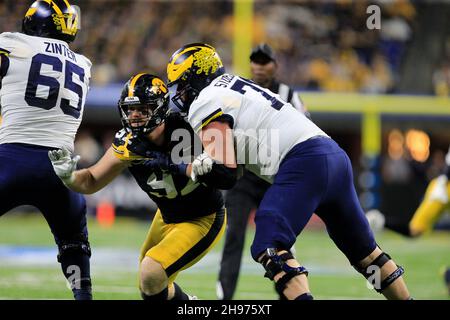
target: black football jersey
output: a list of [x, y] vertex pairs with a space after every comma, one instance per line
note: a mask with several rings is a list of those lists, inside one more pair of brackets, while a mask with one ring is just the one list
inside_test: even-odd
[[174, 174], [158, 169], [154, 171], [143, 164], [147, 159], [144, 152], [148, 150], [163, 152], [170, 156], [172, 151], [182, 158], [190, 162], [202, 152], [200, 139], [194, 132], [189, 124], [180, 116], [173, 114], [166, 119], [163, 146], [157, 146], [145, 138], [134, 136], [123, 129], [116, 134], [112, 147], [116, 156], [120, 159], [126, 161], [132, 161], [128, 168], [141, 188], [158, 206], [166, 223], [176, 223], [211, 214], [223, 208], [223, 201], [221, 192], [198, 182], [194, 182], [188, 176]]

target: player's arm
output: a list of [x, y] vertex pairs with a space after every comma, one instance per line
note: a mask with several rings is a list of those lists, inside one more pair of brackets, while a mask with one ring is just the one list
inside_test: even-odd
[[60, 151], [62, 150], [49, 151], [49, 157], [52, 162], [55, 172], [59, 176], [66, 186], [74, 191], [85, 194], [91, 194], [97, 192], [108, 184], [124, 170], [128, 166], [129, 162], [120, 160], [114, 153], [114, 152], [111, 146], [99, 161], [89, 168], [79, 170], [75, 170], [76, 164], [79, 158], [78, 156], [72, 159], [71, 155]]
[[[222, 189], [231, 189], [237, 181], [238, 172], [232, 131], [228, 122], [222, 121], [213, 121], [201, 129], [199, 133], [200, 138], [204, 147], [204, 153], [194, 160], [193, 163], [188, 165], [187, 170], [187, 175], [210, 186]], [[208, 162], [208, 158], [213, 160], [210, 167], [204, 162]]]

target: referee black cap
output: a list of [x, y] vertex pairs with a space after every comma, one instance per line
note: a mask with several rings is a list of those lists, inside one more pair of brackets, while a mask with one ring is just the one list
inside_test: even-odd
[[267, 44], [265, 43], [261, 43], [252, 50], [250, 57], [250, 61], [257, 63], [264, 64], [271, 62], [271, 61], [276, 62], [275, 56], [273, 51], [271, 47]]

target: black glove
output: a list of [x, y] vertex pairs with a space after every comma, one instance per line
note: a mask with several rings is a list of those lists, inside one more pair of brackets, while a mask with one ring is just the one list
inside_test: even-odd
[[146, 157], [151, 159], [146, 161], [142, 164], [147, 167], [151, 168], [153, 171], [159, 169], [163, 171], [167, 171], [174, 174], [186, 175], [186, 170], [188, 165], [184, 163], [177, 164], [173, 163], [169, 156], [164, 153], [156, 151], [146, 151]]

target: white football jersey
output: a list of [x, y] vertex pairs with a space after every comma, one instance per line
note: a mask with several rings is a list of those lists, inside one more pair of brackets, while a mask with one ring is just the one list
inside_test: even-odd
[[0, 34], [0, 51], [9, 52], [9, 67], [6, 74], [1, 81], [0, 100], [2, 120], [0, 128], [0, 144], [7, 143], [22, 143], [59, 148], [65, 147], [73, 152], [75, 136], [82, 119], [86, 97], [89, 87], [91, 61], [85, 57], [70, 50], [66, 42], [55, 39], [31, 36], [20, 33], [5, 32]]
[[196, 133], [213, 120], [219, 117], [229, 121], [232, 125], [238, 164], [243, 164], [246, 168], [262, 178], [270, 182], [278, 171], [279, 165], [286, 155], [295, 145], [315, 136], [326, 136], [328, 135], [306, 117], [303, 113], [295, 109], [288, 103], [282, 100], [279, 95], [257, 85], [251, 81], [234, 75], [226, 74], [217, 78], [207, 87], [203, 89], [190, 107], [188, 119]]

